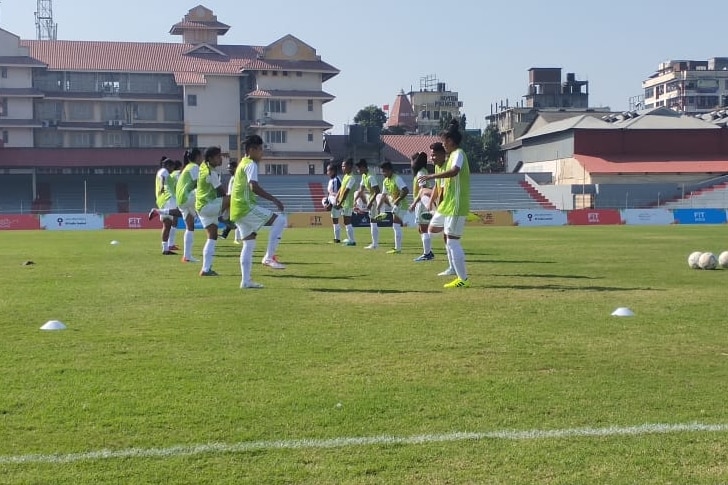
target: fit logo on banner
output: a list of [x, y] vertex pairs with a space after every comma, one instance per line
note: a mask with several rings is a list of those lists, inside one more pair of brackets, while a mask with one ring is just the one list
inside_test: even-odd
[[706, 222], [706, 219], [705, 212], [694, 212], [694, 218], [695, 222]]
[[322, 225], [322, 221], [320, 216], [311, 216], [310, 219], [310, 225], [313, 226], [320, 226]]
[[142, 222], [141, 218], [137, 217], [129, 217], [128, 220], [128, 227], [132, 229], [141, 229], [142, 227]]
[[599, 217], [599, 213], [593, 212], [595, 213], [588, 213], [588, 223], [593, 224], [597, 224], [600, 222]]

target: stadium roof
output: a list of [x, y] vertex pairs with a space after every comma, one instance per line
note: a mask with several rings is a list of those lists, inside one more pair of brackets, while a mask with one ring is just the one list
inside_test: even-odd
[[433, 143], [440, 141], [440, 137], [425, 135], [382, 135], [381, 139], [384, 144], [383, 155], [383, 160], [391, 162], [395, 164], [409, 164], [411, 161], [411, 156], [417, 152], [426, 152], [429, 154], [429, 146]]

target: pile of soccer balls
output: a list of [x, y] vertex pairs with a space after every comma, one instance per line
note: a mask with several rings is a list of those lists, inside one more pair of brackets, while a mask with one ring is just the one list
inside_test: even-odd
[[690, 254], [688, 258], [688, 264], [690, 268], [695, 269], [712, 270], [719, 267], [724, 268], [728, 268], [728, 251], [723, 251], [717, 258], [712, 252], [701, 252], [697, 251]]

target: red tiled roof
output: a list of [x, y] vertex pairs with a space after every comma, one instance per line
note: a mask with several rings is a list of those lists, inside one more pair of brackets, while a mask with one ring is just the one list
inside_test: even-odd
[[168, 149], [152, 148], [148, 149], [128, 148], [94, 148], [90, 149], [72, 148], [53, 149], [35, 148], [0, 148], [0, 168], [54, 167], [143, 167], [156, 167], [162, 156], [169, 156], [179, 151], [181, 156], [182, 149]]
[[411, 160], [411, 156], [417, 152], [425, 152], [429, 153], [429, 146], [433, 143], [440, 141], [439, 137], [426, 135], [382, 135], [381, 139], [384, 144], [383, 156], [384, 160], [399, 164], [405, 163], [409, 164]]
[[340, 71], [323, 61], [304, 61], [266, 60], [261, 57], [265, 48], [258, 46], [230, 45], [217, 45], [213, 47], [225, 55], [189, 52], [194, 46], [190, 44], [180, 43], [107, 42], [99, 41], [55, 41], [21, 40], [20, 44], [30, 49], [31, 56], [47, 64], [49, 70], [82, 71], [89, 71], [175, 73], [195, 73], [225, 75], [236, 75], [245, 70], [282, 70], [320, 72], [334, 76]]
[[291, 120], [269, 119], [264, 120], [257, 120], [250, 126], [259, 127], [265, 126], [268, 127], [278, 127], [301, 128], [312, 128], [329, 129], [334, 126], [324, 120]]
[[175, 72], [174, 75], [175, 83], [179, 85], [206, 85], [206, 79], [204, 74], [196, 72]]
[[283, 90], [256, 90], [247, 94], [245, 98], [300, 98], [317, 99], [332, 100], [336, 97], [323, 91], [305, 91]]
[[584, 169], [592, 174], [640, 174], [659, 173], [663, 174], [670, 173], [728, 173], [728, 157], [717, 159], [691, 159], [639, 158], [617, 157], [608, 159], [599, 157], [576, 154], [574, 156]]
[[402, 92], [396, 98], [393, 106], [392, 113], [387, 122], [387, 127], [399, 126], [409, 131], [415, 131], [416, 127], [416, 117], [414, 111], [410, 102], [406, 95]]
[[199, 29], [210, 30], [216, 30], [218, 34], [223, 35], [230, 29], [230, 26], [217, 21], [194, 21], [184, 20], [172, 26], [170, 30], [170, 34], [177, 35], [183, 34], [184, 30], [195, 30]]

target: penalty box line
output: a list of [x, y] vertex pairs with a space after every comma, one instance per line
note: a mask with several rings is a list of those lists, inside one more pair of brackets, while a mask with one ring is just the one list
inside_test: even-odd
[[535, 440], [588, 437], [633, 436], [656, 434], [723, 432], [728, 431], [728, 424], [714, 424], [688, 423], [686, 424], [646, 424], [628, 427], [578, 428], [546, 430], [507, 430], [487, 432], [458, 432], [443, 434], [432, 434], [403, 437], [389, 436], [357, 437], [340, 438], [242, 442], [233, 444], [219, 443], [174, 446], [166, 448], [132, 448], [117, 450], [103, 450], [66, 454], [31, 454], [11, 456], [0, 456], [0, 464], [59, 464], [86, 461], [127, 458], [163, 458], [209, 454], [238, 453], [287, 449], [320, 449], [380, 445], [410, 445], [494, 439], [509, 440]]

